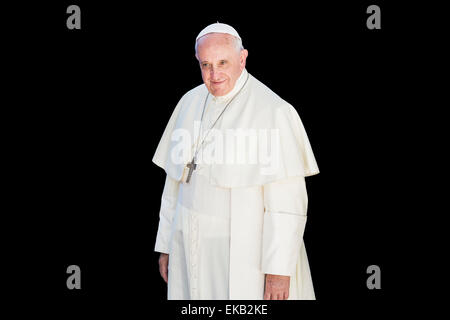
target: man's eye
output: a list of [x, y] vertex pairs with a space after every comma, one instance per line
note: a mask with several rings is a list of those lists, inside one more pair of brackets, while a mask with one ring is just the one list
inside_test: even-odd
[[203, 63], [202, 66], [204, 68], [205, 68], [209, 65], [207, 63]]
[[224, 61], [223, 59], [221, 62], [220, 60], [220, 65], [225, 65], [226, 63], [225, 59]]

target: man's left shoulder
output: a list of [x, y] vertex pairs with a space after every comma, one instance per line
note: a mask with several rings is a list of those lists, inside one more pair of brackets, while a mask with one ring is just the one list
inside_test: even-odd
[[253, 88], [256, 98], [258, 101], [258, 109], [262, 112], [276, 113], [277, 112], [289, 113], [296, 112], [295, 108], [289, 103], [282, 98], [276, 93], [266, 85], [254, 77], [253, 78]]

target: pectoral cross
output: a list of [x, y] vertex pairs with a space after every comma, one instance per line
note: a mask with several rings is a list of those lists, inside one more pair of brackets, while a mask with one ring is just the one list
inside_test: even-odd
[[191, 162], [187, 164], [187, 166], [189, 169], [188, 175], [186, 181], [186, 183], [189, 183], [191, 177], [193, 172], [196, 168], [197, 165], [195, 163], [195, 158], [193, 158]]

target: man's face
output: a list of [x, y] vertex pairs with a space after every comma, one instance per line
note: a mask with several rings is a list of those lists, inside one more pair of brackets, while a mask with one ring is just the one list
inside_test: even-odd
[[221, 96], [225, 95], [231, 91], [245, 66], [246, 58], [248, 54], [246, 49], [240, 51], [236, 48], [234, 40], [231, 35], [219, 33], [211, 33], [199, 38], [197, 45], [197, 58], [200, 64], [203, 80], [210, 93], [215, 96]]

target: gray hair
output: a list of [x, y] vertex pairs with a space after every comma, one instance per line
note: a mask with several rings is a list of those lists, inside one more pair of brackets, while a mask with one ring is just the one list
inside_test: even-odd
[[[231, 35], [233, 39], [234, 44], [237, 51], [238, 52], [245, 49], [244, 48], [241, 39], [232, 35]], [[196, 41], [195, 46], [195, 53], [197, 57], [198, 40], [200, 40], [202, 37]]]

